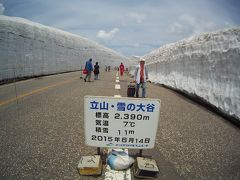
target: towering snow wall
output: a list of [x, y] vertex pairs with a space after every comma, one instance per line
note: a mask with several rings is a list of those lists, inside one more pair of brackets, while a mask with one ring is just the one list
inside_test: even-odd
[[146, 60], [149, 71], [150, 80], [188, 93], [192, 95], [195, 95], [203, 99], [216, 107], [223, 112], [231, 116], [236, 117], [240, 122], [240, 27], [199, 35], [176, 43], [175, 43], [164, 46], [144, 56]]
[[85, 61], [92, 57], [93, 63], [97, 61], [99, 62], [100, 66], [111, 65], [118, 65], [122, 62], [126, 62], [127, 58], [117, 53], [112, 50], [102, 46], [85, 38], [69, 33], [53, 28], [49, 27], [20, 18], [0, 15], [0, 82], [4, 80], [16, 77], [21, 77], [43, 75], [69, 71], [78, 70], [85, 65]]

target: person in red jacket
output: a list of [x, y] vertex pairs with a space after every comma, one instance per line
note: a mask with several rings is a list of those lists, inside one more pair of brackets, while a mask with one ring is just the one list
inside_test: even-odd
[[121, 63], [119, 67], [120, 75], [123, 76], [124, 70], [124, 66], [122, 62]]

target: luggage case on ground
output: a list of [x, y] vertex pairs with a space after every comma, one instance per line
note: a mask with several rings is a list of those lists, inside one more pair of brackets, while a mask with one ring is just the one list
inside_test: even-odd
[[148, 179], [156, 178], [159, 172], [159, 169], [157, 163], [154, 159], [141, 157], [137, 157], [136, 162], [133, 169], [134, 173], [134, 176], [139, 178]]
[[102, 164], [101, 157], [99, 155], [96, 155], [92, 156], [82, 156], [80, 160], [77, 168], [81, 176], [82, 175], [86, 176], [88, 175], [92, 176], [101, 175], [102, 171]]
[[128, 86], [127, 91], [127, 96], [130, 97], [134, 97], [135, 95], [135, 83], [131, 82], [130, 83]]

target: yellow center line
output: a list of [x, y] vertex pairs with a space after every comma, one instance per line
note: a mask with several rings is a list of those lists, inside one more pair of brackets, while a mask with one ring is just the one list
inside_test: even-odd
[[80, 78], [73, 78], [75, 79], [68, 80], [58, 83], [51, 85], [38, 89], [19, 95], [16, 99], [16, 97], [11, 98], [6, 100], [0, 101], [0, 106], [2, 106], [13, 102], [28, 96], [42, 92], [48, 90], [48, 89], [63, 85], [71, 82]]
[[27, 79], [29, 80], [25, 80], [17, 82], [13, 82], [9, 84], [4, 84], [0, 86], [0, 89], [3, 88], [10, 86], [13, 86], [14, 84], [19, 85], [17, 84], [21, 84], [31, 81], [35, 80], [33, 79]]

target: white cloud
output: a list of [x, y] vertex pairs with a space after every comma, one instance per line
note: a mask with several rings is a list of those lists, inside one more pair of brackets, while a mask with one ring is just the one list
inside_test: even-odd
[[136, 46], [136, 48], [140, 47], [140, 45], [137, 41], [134, 45], [135, 48]]
[[0, 14], [1, 16], [4, 12], [5, 10], [5, 6], [4, 8], [3, 4], [0, 3]]
[[175, 34], [173, 33], [180, 34], [184, 31], [184, 29], [183, 25], [177, 22], [174, 22], [170, 27], [170, 33], [171, 33]]
[[198, 28], [198, 24], [196, 22], [195, 18], [189, 15], [185, 14], [178, 17], [180, 18], [176, 19], [178, 20], [174, 22], [170, 25], [170, 33], [175, 34], [176, 34], [193, 33], [196, 28]]
[[180, 16], [179, 19], [181, 21], [186, 23], [187, 24], [194, 26], [197, 24], [196, 21], [196, 20], [193, 16], [186, 14], [184, 14]]
[[144, 14], [136, 13], [132, 12], [134, 13], [130, 13], [127, 15], [127, 19], [128, 17], [129, 19], [138, 23], [142, 23], [143, 21], [144, 19], [145, 21], [146, 16]]
[[188, 34], [189, 36], [194, 35], [208, 31], [211, 31], [216, 29], [217, 28], [216, 24], [212, 21], [204, 18], [202, 17], [196, 18], [193, 16], [186, 14], [182, 14], [184, 15], [179, 16], [179, 18], [174, 22], [170, 25], [170, 33], [175, 34], [181, 35], [186, 34], [184, 35]]
[[104, 30], [99, 30], [97, 34], [97, 37], [104, 40], [109, 40], [113, 39], [115, 35], [119, 30], [118, 28], [115, 28], [111, 30], [112, 31], [107, 32]]

